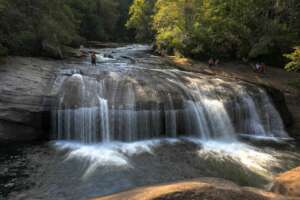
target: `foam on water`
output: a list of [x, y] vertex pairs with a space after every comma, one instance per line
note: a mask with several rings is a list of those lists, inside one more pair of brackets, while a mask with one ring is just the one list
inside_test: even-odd
[[244, 167], [265, 177], [271, 177], [270, 170], [271, 167], [280, 167], [280, 162], [274, 154], [267, 153], [258, 148], [244, 143], [238, 142], [233, 142], [227, 143], [215, 141], [209, 141], [207, 142], [201, 143], [203, 147], [202, 149], [198, 151], [198, 156], [207, 158], [211, 157], [222, 160], [230, 159], [240, 164]]
[[113, 166], [123, 168], [132, 168], [130, 161], [130, 157], [141, 154], [146, 153], [156, 156], [153, 150], [161, 145], [168, 144], [176, 145], [181, 142], [191, 142], [198, 145], [199, 147], [197, 151], [199, 158], [206, 160], [217, 160], [226, 163], [226, 161], [233, 161], [243, 168], [259, 174], [261, 176], [268, 178], [272, 177], [271, 168], [281, 168], [281, 163], [276, 152], [274, 151], [270, 152], [266, 152], [259, 148], [248, 144], [237, 141], [226, 142], [222, 141], [206, 141], [193, 138], [183, 138], [179, 139], [159, 139], [135, 142], [130, 143], [118, 142], [109, 143], [91, 144], [90, 145], [63, 141], [59, 141], [54, 144], [55, 148], [61, 151], [67, 151], [66, 161], [74, 159], [88, 164], [88, 168], [82, 178], [90, 177], [97, 168], [105, 166]]
[[96, 57], [97, 57], [97, 61], [99, 62], [112, 61], [116, 59], [110, 58], [108, 57], [103, 54], [97, 54]]
[[278, 138], [280, 137], [268, 136], [260, 136], [244, 134], [243, 134], [238, 135], [242, 138], [249, 139], [255, 141], [267, 141], [279, 143], [285, 143], [289, 141], [294, 141], [294, 139], [288, 136], [282, 137]]
[[54, 147], [60, 151], [68, 151], [65, 161], [69, 161], [75, 159], [85, 163], [89, 166], [83, 176], [85, 178], [93, 174], [93, 173], [98, 167], [109, 166], [113, 166], [127, 168], [131, 168], [131, 165], [129, 159], [132, 156], [144, 153], [148, 153], [153, 154], [152, 149], [163, 141], [165, 142], [172, 143], [179, 142], [175, 139], [167, 139], [163, 140], [154, 140], [144, 141], [129, 143], [118, 142], [108, 143], [92, 144], [88, 145], [74, 142], [60, 141], [54, 143]]

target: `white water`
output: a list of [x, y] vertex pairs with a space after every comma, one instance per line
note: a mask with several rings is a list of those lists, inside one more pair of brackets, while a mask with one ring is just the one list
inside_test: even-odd
[[[116, 59], [102, 59], [103, 63], [95, 68], [80, 69], [84, 74], [75, 73], [71, 76], [62, 75], [57, 77], [56, 90], [57, 100], [54, 104], [53, 115], [53, 121], [54, 139], [77, 141], [87, 143], [92, 143], [116, 141], [126, 141], [130, 142], [163, 137], [171, 137], [175, 138], [183, 135], [197, 137], [203, 140], [209, 140], [220, 139], [233, 141], [240, 135], [267, 137], [287, 137], [281, 118], [265, 91], [257, 86], [246, 83], [220, 79], [212, 76], [186, 72], [172, 69], [153, 69], [152, 63], [160, 58], [152, 57], [148, 60], [131, 54], [136, 51], [140, 54], [147, 49], [144, 45], [134, 47], [124, 47], [113, 50], [122, 52], [116, 54]], [[129, 60], [123, 61], [121, 56], [139, 59], [142, 63], [128, 64]]]
[[[263, 177], [270, 180], [273, 176], [272, 171], [273, 168], [279, 168], [283, 167], [283, 162], [278, 158], [280, 154], [275, 151], [266, 151], [254, 146], [240, 142], [209, 141], [205, 141], [194, 138], [184, 138], [180, 139], [175, 139], [151, 140], [129, 143], [116, 142], [112, 143], [103, 143], [91, 145], [61, 141], [54, 143], [55, 148], [61, 151], [68, 151], [66, 158], [66, 161], [77, 160], [83, 163], [87, 163], [87, 167], [82, 177], [84, 179], [93, 176], [95, 172], [99, 168], [107, 166], [113, 166], [121, 168], [134, 170], [134, 167], [131, 162], [131, 157], [146, 153], [157, 157], [154, 150], [160, 146], [168, 144], [175, 145], [188, 141], [198, 146], [195, 150], [200, 158], [209, 163], [213, 160], [224, 163], [225, 166], [227, 162], [234, 162], [246, 171], [250, 171]], [[293, 155], [287, 153], [286, 157], [293, 158]]]
[[[105, 166], [114, 166], [126, 168], [132, 168], [130, 162], [129, 157], [135, 155], [145, 153], [149, 153], [153, 154], [152, 148], [158, 145], [163, 141], [160, 140], [150, 140], [141, 142], [127, 143], [118, 142], [110, 143], [105, 143], [90, 145], [86, 145], [79, 143], [75, 143], [64, 141], [59, 141], [54, 144], [57, 149], [62, 151], [67, 149], [69, 152], [66, 157], [66, 161], [74, 159], [83, 162], [87, 163], [88, 167], [82, 177], [85, 178], [92, 176], [96, 169]], [[171, 143], [178, 142], [178, 140], [174, 140], [169, 139], [164, 141]]]
[[[77, 74], [67, 79], [61, 89], [62, 93], [56, 113], [53, 118], [58, 139], [65, 139], [82, 141], [88, 143], [104, 141], [132, 141], [162, 137], [175, 137], [183, 135], [197, 136], [201, 139], [214, 139], [218, 138], [233, 139], [240, 134], [244, 134], [269, 137], [287, 137], [282, 120], [267, 95], [262, 89], [251, 86], [255, 93], [250, 94], [244, 86], [234, 86], [229, 82], [220, 82], [220, 80], [206, 80], [207, 77], [189, 78], [190, 84], [177, 81], [165, 79], [165, 85], [159, 85], [157, 89], [152, 85], [145, 86], [141, 85], [134, 79], [121, 78], [119, 73], [116, 80], [116, 75], [106, 77], [100, 81]], [[150, 77], [153, 82], [162, 80], [157, 80]]]
[[281, 167], [280, 160], [275, 157], [276, 155], [264, 152], [260, 149], [250, 145], [238, 142], [229, 143], [225, 143], [216, 141], [210, 141], [208, 142], [202, 143], [203, 147], [198, 153], [200, 157], [204, 157], [208, 159], [213, 158], [219, 160], [223, 160], [230, 159], [240, 164], [244, 167], [252, 171], [268, 178], [272, 177], [271, 169], [275, 167]]

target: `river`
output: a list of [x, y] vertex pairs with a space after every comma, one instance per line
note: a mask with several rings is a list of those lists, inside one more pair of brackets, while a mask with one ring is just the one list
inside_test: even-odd
[[202, 177], [217, 177], [234, 181], [244, 186], [264, 187], [272, 181], [273, 176], [280, 172], [290, 169], [300, 164], [300, 151], [297, 144], [286, 133], [281, 117], [264, 89], [250, 83], [209, 75], [180, 71], [160, 57], [152, 54], [148, 46], [140, 45], [130, 45], [125, 47], [110, 49], [96, 49], [98, 62], [97, 66], [90, 66], [89, 58], [72, 60], [58, 72], [52, 91], [54, 98], [52, 105], [52, 141], [48, 143], [11, 146], [1, 150], [0, 198], [17, 199], [87, 199], [92, 197], [110, 194], [141, 186]]

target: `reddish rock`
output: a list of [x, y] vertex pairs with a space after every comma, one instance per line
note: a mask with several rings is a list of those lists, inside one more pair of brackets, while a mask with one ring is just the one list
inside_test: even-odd
[[275, 179], [273, 184], [270, 191], [278, 193], [282, 195], [288, 196], [299, 197], [300, 199], [300, 167], [297, 168], [282, 174], [278, 175]]
[[296, 200], [300, 198], [290, 198], [258, 189], [254, 188], [244, 188], [237, 185], [229, 181], [224, 180], [220, 179], [210, 178], [204, 178], [200, 179], [175, 183], [162, 185], [138, 188], [133, 190], [116, 194], [110, 196], [100, 197], [92, 200]]

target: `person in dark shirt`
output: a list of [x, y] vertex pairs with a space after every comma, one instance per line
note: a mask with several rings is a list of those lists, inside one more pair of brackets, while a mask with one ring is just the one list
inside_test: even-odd
[[91, 62], [92, 66], [96, 66], [96, 61], [97, 59], [96, 54], [94, 51], [91, 56]]

